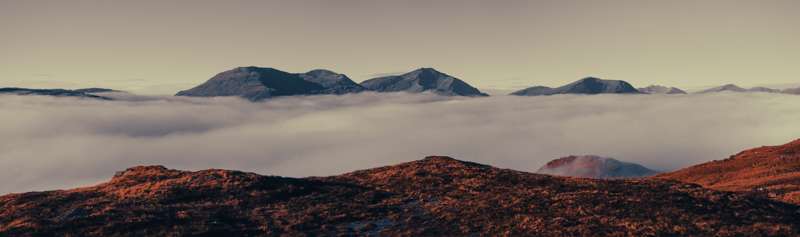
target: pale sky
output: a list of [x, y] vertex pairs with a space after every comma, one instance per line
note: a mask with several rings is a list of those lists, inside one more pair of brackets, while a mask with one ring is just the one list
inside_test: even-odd
[[730, 83], [743, 86], [800, 84], [800, 0], [666, 0], [660, 1], [634, 0], [471, 1], [467, 0], [415, 1], [348, 0], [224, 1], [170, 1], [0, 0], [0, 87], [11, 86], [49, 88], [105, 87], [146, 94], [171, 94], [203, 82], [219, 72], [238, 66], [264, 66], [297, 73], [323, 67], [346, 75], [360, 82], [378, 74], [406, 72], [420, 67], [434, 67], [482, 89], [518, 89], [535, 85], [557, 86], [588, 76], [625, 80], [637, 86], [660, 84], [691, 89]]

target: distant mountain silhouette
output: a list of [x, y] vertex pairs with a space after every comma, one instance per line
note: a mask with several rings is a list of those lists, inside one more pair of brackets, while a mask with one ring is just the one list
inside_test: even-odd
[[360, 84], [367, 89], [379, 92], [407, 92], [411, 93], [430, 92], [442, 95], [451, 96], [488, 96], [484, 93], [461, 80], [438, 71], [432, 68], [421, 68], [408, 73], [400, 75], [380, 77], [367, 80]]
[[685, 91], [675, 87], [668, 87], [657, 85], [653, 85], [646, 87], [642, 88], [638, 88], [639, 91], [643, 93], [650, 94], [688, 94]]
[[771, 88], [763, 87], [754, 87], [747, 90], [749, 92], [757, 92], [774, 93], [781, 93], [781, 90]]
[[88, 98], [92, 99], [111, 100], [111, 98], [95, 95], [87, 92], [83, 92], [87, 89], [72, 90], [62, 89], [41, 89], [19, 88], [10, 87], [8, 88], [0, 88], [0, 95], [6, 94], [11, 95], [35, 95], [44, 96], [67, 97]]
[[791, 94], [800, 95], [800, 87], [796, 88], [793, 88], [785, 89], [781, 91], [782, 93]]
[[588, 77], [577, 81], [557, 88], [553, 88], [541, 86], [536, 86], [528, 88], [511, 93], [511, 95], [524, 96], [538, 96], [545, 95], [568, 94], [641, 94], [641, 92], [625, 81], [617, 80], [605, 80], [593, 77]]
[[769, 88], [763, 87], [754, 87], [749, 89], [740, 87], [734, 84], [728, 84], [716, 87], [704, 90], [696, 93], [703, 94], [711, 93], [728, 92], [754, 92], [775, 93], [781, 93], [781, 91], [776, 89]]
[[549, 162], [538, 170], [537, 173], [564, 176], [588, 178], [608, 179], [625, 178], [642, 177], [651, 176], [657, 174], [658, 172], [647, 168], [638, 164], [620, 161], [612, 158], [608, 158], [590, 155], [584, 156], [570, 156], [557, 159]]
[[220, 73], [198, 86], [188, 90], [178, 92], [175, 96], [191, 96], [204, 97], [227, 96], [237, 96], [255, 101], [281, 96], [329, 94], [340, 94], [363, 91], [364, 89], [344, 75], [321, 69], [311, 71], [307, 73], [290, 73], [272, 68], [252, 67], [240, 67]]
[[81, 89], [76, 89], [73, 91], [85, 93], [91, 93], [89, 94], [95, 93], [99, 93], [118, 92], [122, 92], [120, 91], [111, 89], [103, 88], [85, 88]]

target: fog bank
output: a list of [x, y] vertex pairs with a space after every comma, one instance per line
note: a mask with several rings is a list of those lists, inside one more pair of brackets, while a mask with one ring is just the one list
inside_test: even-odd
[[549, 160], [569, 155], [595, 154], [641, 164], [656, 170], [669, 170], [716, 159], [721, 159], [747, 148], [764, 145], [782, 144], [800, 137], [800, 96], [773, 94], [725, 94], [669, 96], [649, 95], [552, 96], [538, 97], [495, 96], [486, 98], [450, 98], [427, 94], [384, 94], [364, 93], [355, 95], [281, 98], [259, 103], [253, 103], [234, 98], [211, 98], [150, 97], [115, 94], [119, 101], [108, 101], [30, 96], [0, 96], [0, 194], [91, 185], [109, 179], [115, 172], [135, 165], [158, 164], [171, 168], [194, 170], [212, 168], [237, 169], [265, 174], [297, 177], [331, 175], [362, 169], [420, 159], [428, 155], [445, 155], [495, 166], [533, 172]]

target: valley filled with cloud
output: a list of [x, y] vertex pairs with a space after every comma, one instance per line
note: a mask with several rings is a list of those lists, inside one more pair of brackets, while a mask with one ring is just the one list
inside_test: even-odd
[[445, 155], [495, 166], [533, 172], [550, 160], [569, 155], [595, 154], [638, 163], [657, 170], [668, 171], [708, 161], [723, 159], [744, 149], [765, 145], [782, 144], [797, 137], [800, 129], [795, 123], [800, 120], [800, 96], [762, 93], [727, 93], [700, 95], [607, 95], [585, 96], [564, 95], [536, 97], [496, 96], [481, 98], [446, 97], [431, 94], [369, 93], [342, 95], [286, 97], [255, 103], [236, 98], [203, 98], [140, 96], [122, 93], [112, 93], [113, 101], [31, 96], [0, 96], [0, 194], [84, 186], [108, 180], [115, 172], [136, 165], [164, 165], [170, 168], [196, 170], [214, 168], [242, 170], [261, 174], [297, 177], [330, 175], [420, 159], [429, 155]]

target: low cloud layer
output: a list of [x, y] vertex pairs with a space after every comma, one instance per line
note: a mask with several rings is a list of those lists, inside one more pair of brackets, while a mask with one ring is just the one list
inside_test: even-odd
[[233, 98], [212, 98], [147, 97], [119, 94], [115, 96], [125, 101], [104, 101], [28, 96], [0, 96], [0, 194], [91, 185], [108, 179], [116, 172], [135, 165], [160, 164], [170, 168], [194, 170], [212, 168], [236, 169], [266, 174], [298, 177], [331, 175], [362, 169], [420, 159], [428, 155], [446, 155], [501, 167], [533, 172], [549, 160], [573, 154], [594, 154], [639, 163], [656, 170], [670, 170], [716, 159], [721, 159], [747, 148], [764, 145], [781, 144], [800, 137], [800, 96], [772, 94], [725, 94], [670, 96], [619, 96], [615, 95], [530, 97], [496, 96], [485, 98], [448, 98], [430, 95], [364, 93], [356, 95], [282, 98], [260, 103], [253, 103]]

